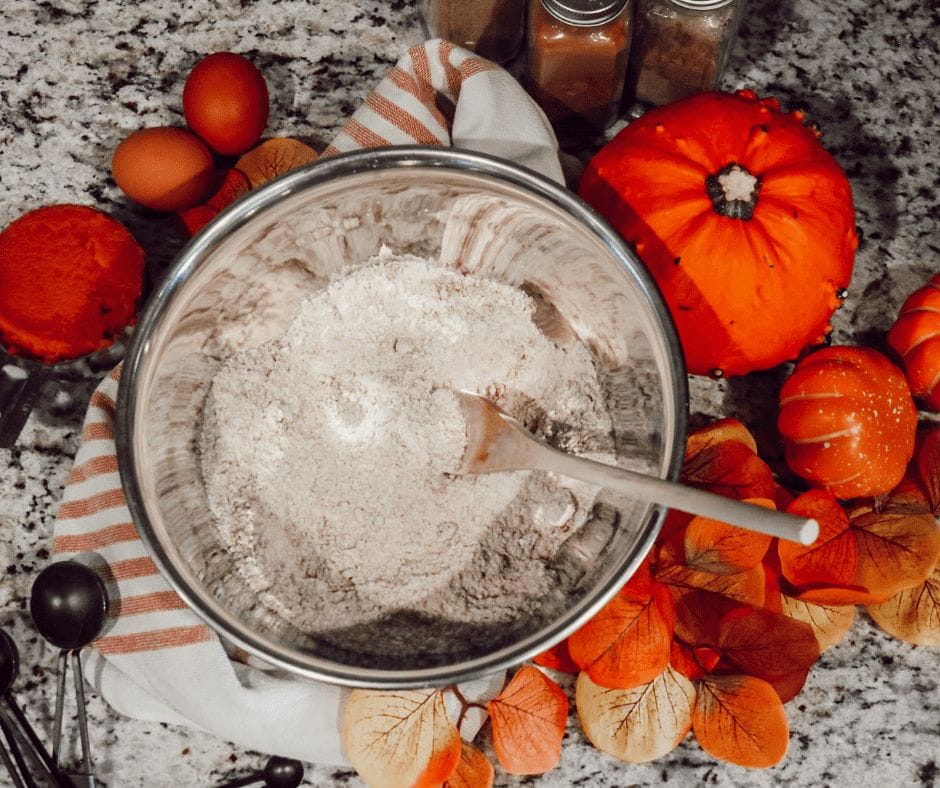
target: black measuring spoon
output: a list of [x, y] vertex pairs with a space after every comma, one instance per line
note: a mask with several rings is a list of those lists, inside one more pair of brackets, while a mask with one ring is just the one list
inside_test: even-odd
[[97, 637], [104, 625], [108, 608], [108, 597], [103, 581], [93, 570], [76, 561], [64, 561], [50, 564], [37, 577], [33, 584], [30, 601], [30, 611], [37, 630], [49, 642], [60, 649], [59, 662], [59, 677], [54, 727], [52, 760], [56, 770], [60, 767], [62, 730], [66, 679], [69, 657], [72, 663], [80, 734], [82, 747], [83, 772], [74, 776], [83, 778], [92, 787], [95, 783], [90, 751], [84, 691], [84, 681], [79, 651]]
[[[19, 654], [15, 643], [7, 632], [0, 630], [0, 725], [9, 744], [13, 758], [22, 773], [19, 778], [28, 785], [34, 784], [13, 738], [13, 729], [28, 746], [45, 779], [55, 785], [65, 785], [57, 775], [52, 759], [42, 742], [16, 702], [12, 694], [12, 687], [19, 670]], [[17, 776], [13, 776], [14, 783], [18, 785]], [[9, 768], [9, 761], [5, 758], [5, 764]]]

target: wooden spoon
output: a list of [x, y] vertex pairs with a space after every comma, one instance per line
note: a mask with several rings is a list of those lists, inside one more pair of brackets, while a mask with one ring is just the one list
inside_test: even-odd
[[655, 477], [568, 454], [552, 447], [535, 437], [515, 420], [486, 398], [471, 392], [455, 391], [466, 422], [467, 444], [462, 460], [461, 473], [478, 474], [502, 471], [535, 469], [552, 472], [621, 492], [634, 498], [717, 520], [750, 530], [806, 545], [812, 544], [818, 538], [819, 526], [816, 520], [767, 509]]

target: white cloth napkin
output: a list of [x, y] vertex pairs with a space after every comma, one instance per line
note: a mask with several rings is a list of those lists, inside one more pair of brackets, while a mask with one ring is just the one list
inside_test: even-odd
[[[95, 567], [105, 579], [114, 603], [104, 634], [85, 652], [87, 675], [100, 693], [117, 711], [134, 718], [178, 724], [202, 730], [246, 748], [317, 763], [340, 765], [347, 763], [340, 742], [340, 721], [344, 692], [339, 688], [279, 672], [224, 644], [164, 581], [140, 540], [121, 492], [113, 430], [120, 366], [103, 381], [92, 396], [79, 449], [56, 520], [53, 549], [56, 559], [75, 558]], [[361, 148], [398, 144], [450, 144], [508, 158], [563, 183], [556, 139], [544, 114], [506, 71], [474, 54], [438, 39], [410, 49], [342, 128], [324, 155]], [[460, 686], [465, 697], [476, 702], [491, 698], [502, 688], [502, 673]], [[460, 733], [471, 739], [485, 720], [480, 714], [468, 715]], [[455, 104], [452, 128], [435, 104], [439, 93]]]

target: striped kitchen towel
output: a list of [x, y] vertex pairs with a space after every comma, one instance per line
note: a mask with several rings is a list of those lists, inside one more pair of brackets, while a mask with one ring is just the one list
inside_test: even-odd
[[[131, 717], [191, 726], [250, 749], [314, 762], [341, 765], [347, 762], [340, 744], [339, 725], [343, 691], [338, 688], [275, 671], [223, 643], [164, 581], [139, 537], [123, 498], [115, 452], [114, 423], [120, 366], [102, 381], [92, 396], [83, 429], [82, 441], [62, 499], [54, 531], [55, 559], [73, 558], [90, 564], [106, 580], [112, 605], [105, 631], [86, 653], [87, 674], [101, 694], [116, 710]], [[509, 158], [562, 182], [556, 140], [544, 115], [510, 75], [496, 65], [438, 39], [413, 48], [396, 65], [340, 131], [324, 155], [365, 147], [395, 144], [449, 144]], [[503, 686], [500, 674], [461, 686], [464, 697], [478, 702], [492, 697]], [[463, 721], [461, 733], [472, 739], [484, 718], [475, 713]], [[452, 125], [438, 107], [439, 94], [455, 104]]]

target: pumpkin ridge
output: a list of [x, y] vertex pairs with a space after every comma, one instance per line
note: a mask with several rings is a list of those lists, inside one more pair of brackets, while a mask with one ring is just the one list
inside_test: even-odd
[[813, 393], [797, 394], [779, 399], [779, 406], [781, 407], [789, 403], [812, 400], [837, 399], [842, 399], [848, 396], [842, 392], [811, 392]]
[[906, 358], [910, 354], [921, 345], [940, 336], [940, 327], [936, 331], [917, 338], [914, 342], [908, 345], [902, 353], [902, 357]]
[[846, 484], [855, 480], [861, 476], [863, 472], [860, 470], [848, 476], [833, 482], [827, 482], [827, 486], [833, 487], [840, 486]]
[[859, 432], [861, 425], [856, 424], [851, 427], [831, 433], [802, 438], [791, 437], [790, 440], [793, 444], [802, 445], [830, 442], [838, 439], [855, 435]]

